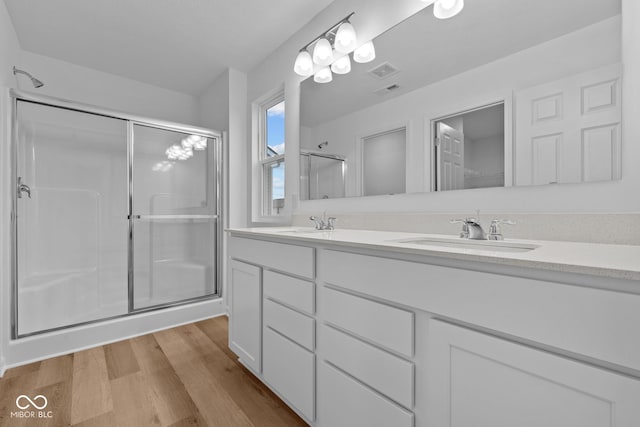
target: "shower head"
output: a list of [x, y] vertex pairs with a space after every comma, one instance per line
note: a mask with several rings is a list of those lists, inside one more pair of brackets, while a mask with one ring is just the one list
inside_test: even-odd
[[30, 78], [31, 81], [34, 87], [35, 88], [39, 88], [43, 86], [44, 84], [43, 82], [39, 80], [34, 77], [29, 73], [25, 71], [18, 69], [14, 66], [13, 69], [13, 74], [15, 75], [19, 74], [23, 74]]
[[318, 149], [323, 149], [323, 147], [328, 146], [328, 141], [325, 141], [319, 144], [318, 145]]

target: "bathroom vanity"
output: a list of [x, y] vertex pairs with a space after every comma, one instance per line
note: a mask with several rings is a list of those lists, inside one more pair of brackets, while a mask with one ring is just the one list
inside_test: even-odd
[[321, 231], [290, 228], [229, 229], [228, 301], [230, 312], [229, 344], [239, 360], [310, 424], [324, 427], [357, 426], [438, 427], [451, 425], [481, 427], [526, 426], [634, 427], [640, 425], [640, 247], [537, 241], [470, 242], [447, 236], [356, 230]]

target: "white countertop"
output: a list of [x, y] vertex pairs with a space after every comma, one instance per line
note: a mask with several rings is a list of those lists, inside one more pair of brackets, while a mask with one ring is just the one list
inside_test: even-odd
[[462, 247], [454, 247], [406, 242], [407, 240], [426, 239], [436, 239], [444, 241], [479, 243], [485, 248], [494, 243], [487, 241], [468, 241], [459, 239], [455, 236], [398, 232], [342, 229], [320, 232], [311, 228], [291, 227], [262, 227], [258, 228], [239, 228], [226, 230], [233, 235], [248, 237], [259, 236], [278, 238], [290, 242], [326, 243], [334, 245], [384, 250], [391, 252], [407, 253], [453, 259], [465, 260], [583, 274], [631, 280], [640, 280], [640, 246], [511, 239], [506, 239], [497, 244], [508, 244], [535, 246], [535, 249], [524, 252], [508, 252]]

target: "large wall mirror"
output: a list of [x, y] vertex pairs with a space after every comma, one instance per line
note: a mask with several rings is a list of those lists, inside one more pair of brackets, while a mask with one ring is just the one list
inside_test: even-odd
[[487, 0], [466, 2], [464, 10], [452, 19], [437, 20], [429, 6], [374, 39], [377, 59], [367, 64], [352, 63], [351, 73], [334, 76], [331, 83], [321, 84], [309, 78], [301, 83], [300, 192], [301, 200], [495, 187], [614, 180], [620, 178], [621, 136], [621, 0], [557, 0], [546, 3], [527, 0]]

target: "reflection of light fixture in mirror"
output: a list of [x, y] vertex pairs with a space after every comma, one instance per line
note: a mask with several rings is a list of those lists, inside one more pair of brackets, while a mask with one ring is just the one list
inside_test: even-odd
[[202, 151], [206, 149], [207, 145], [207, 139], [203, 137], [202, 137], [194, 144], [193, 149], [197, 151]]
[[207, 145], [207, 140], [205, 137], [197, 135], [191, 135], [181, 140], [181, 145], [184, 149], [200, 151], [206, 149]]
[[185, 147], [175, 144], [177, 145], [173, 145], [166, 150], [165, 153], [170, 160], [186, 160], [193, 156], [193, 150], [189, 147]]
[[311, 56], [307, 50], [303, 48], [299, 53], [296, 59], [294, 67], [294, 71], [299, 75], [305, 77], [310, 77], [313, 73], [313, 61]]
[[327, 83], [332, 81], [332, 73], [330, 68], [329, 67], [325, 67], [316, 72], [314, 76], [314, 81], [318, 83]]
[[333, 60], [333, 51], [330, 43], [328, 39], [323, 37], [316, 44], [313, 51], [313, 60], [317, 65], [321, 66], [325, 66], [330, 65]]
[[351, 70], [351, 64], [350, 59], [348, 54], [341, 57], [334, 62], [331, 66], [331, 71], [337, 74], [348, 74]]
[[355, 30], [352, 24], [348, 21], [341, 24], [337, 31], [334, 44], [336, 51], [343, 53], [348, 53], [352, 51], [356, 48], [357, 44], [357, 40]]
[[152, 171], [166, 172], [170, 170], [173, 166], [175, 162], [166, 161], [162, 161], [157, 163], [152, 167]]
[[[334, 55], [334, 50], [339, 54], [348, 54], [353, 51], [357, 44], [357, 38], [355, 30], [349, 19], [355, 14], [352, 12], [344, 18], [307, 44], [301, 48], [296, 58], [294, 66], [294, 71], [299, 75], [303, 77], [308, 77], [313, 73], [314, 65], [321, 67], [326, 67], [331, 65], [339, 55]], [[331, 81], [331, 79], [327, 80], [327, 72], [323, 71], [321, 74], [323, 82]], [[342, 60], [340, 70], [344, 69], [345, 62]]]
[[366, 63], [370, 62], [374, 60], [376, 56], [375, 52], [375, 48], [372, 41], [368, 41], [361, 46], [357, 48], [354, 52], [353, 58], [355, 62], [362, 63]]
[[463, 9], [464, 5], [464, 0], [435, 0], [433, 12], [435, 17], [439, 19], [447, 19], [452, 17], [458, 14]]

